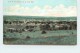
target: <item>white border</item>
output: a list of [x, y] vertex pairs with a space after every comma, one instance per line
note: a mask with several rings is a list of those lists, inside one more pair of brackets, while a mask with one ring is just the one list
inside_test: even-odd
[[80, 0], [76, 0], [78, 1], [78, 18], [77, 19], [78, 25], [77, 29], [78, 27], [78, 33], [77, 31], [78, 35], [77, 37], [78, 41], [77, 45], [71, 46], [72, 45], [68, 46], [56, 46], [58, 45], [54, 46], [55, 45], [48, 46], [44, 45], [42, 46], [38, 45], [40, 46], [34, 45], [3, 45], [3, 20], [2, 16], [3, 18], [3, 13], [2, 8], [3, 10], [2, 5], [3, 7], [2, 3], [4, 3], [2, 1], [4, 0], [0, 0], [0, 53], [15, 53], [13, 52], [18, 53], [80, 53], [79, 49], [80, 51], [80, 35], [79, 37], [80, 33]]

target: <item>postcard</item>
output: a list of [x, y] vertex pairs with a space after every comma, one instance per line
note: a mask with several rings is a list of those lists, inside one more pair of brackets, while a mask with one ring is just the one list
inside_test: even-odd
[[77, 0], [4, 0], [3, 3], [3, 15], [4, 13], [3, 18], [3, 44], [8, 45], [77, 45]]

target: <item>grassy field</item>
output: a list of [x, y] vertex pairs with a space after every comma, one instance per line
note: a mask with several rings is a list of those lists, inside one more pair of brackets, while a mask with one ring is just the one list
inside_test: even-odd
[[[76, 29], [74, 30], [60, 30], [46, 31], [46, 34], [42, 34], [41, 32], [43, 31], [38, 30], [39, 28], [40, 27], [36, 28], [37, 30], [38, 31], [28, 32], [30, 31], [20, 33], [16, 32], [11, 33], [9, 32], [4, 33], [4, 35], [7, 37], [5, 38], [4, 38], [3, 42], [4, 44], [17, 45], [15, 44], [20, 45], [76, 45], [77, 43], [77, 30]], [[8, 16], [4, 15], [3, 17], [5, 22], [5, 20], [12, 21], [17, 20], [15, 21], [22, 20], [26, 20], [24, 21], [31, 20], [46, 20], [44, 21], [48, 20], [55, 21], [55, 20], [62, 21], [77, 21], [77, 18], [75, 17], [48, 17], [34, 16], [35, 17], [31, 16]], [[5, 31], [7, 28], [18, 28], [16, 29], [20, 28], [24, 27], [23, 28], [27, 25], [25, 24], [22, 26], [18, 26], [16, 27], [15, 25], [3, 24], [4, 28]], [[31, 38], [26, 38], [28, 36]]]
[[[9, 32], [5, 34], [8, 38], [15, 38], [13, 39], [7, 39], [9, 40], [4, 39], [4, 44], [12, 44], [16, 45], [14, 44], [23, 45], [21, 44], [28, 45], [76, 45], [77, 43], [76, 44], [77, 40], [77, 31], [75, 30], [59, 30], [57, 31], [47, 31], [47, 33], [45, 34], [41, 34], [41, 31], [32, 32], [28, 32], [16, 33], [11, 33]], [[30, 36], [31, 37], [27, 39], [26, 36]], [[72, 33], [73, 31], [73, 35]]]

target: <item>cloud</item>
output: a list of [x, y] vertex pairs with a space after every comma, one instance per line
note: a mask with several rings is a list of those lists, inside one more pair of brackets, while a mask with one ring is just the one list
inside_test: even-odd
[[20, 6], [19, 5], [7, 7], [4, 7], [4, 15], [14, 15], [27, 16], [53, 16], [60, 17], [73, 16], [77, 16], [77, 11], [76, 6], [72, 6], [66, 7], [64, 5], [60, 4], [60, 5], [54, 7], [47, 5], [46, 5], [42, 8], [38, 6], [34, 6], [33, 8]]

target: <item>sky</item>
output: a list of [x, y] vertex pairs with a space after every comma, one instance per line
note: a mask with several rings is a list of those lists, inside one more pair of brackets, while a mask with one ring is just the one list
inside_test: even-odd
[[64, 16], [62, 17], [66, 16], [64, 17], [69, 16], [77, 16], [76, 13], [77, 15], [76, 10], [77, 12], [76, 7], [77, 4], [75, 3], [77, 3], [76, 0], [4, 0], [3, 3], [4, 1], [3, 7], [4, 5], [4, 11], [3, 9], [4, 15], [16, 15], [29, 16], [52, 16], [61, 17]]

